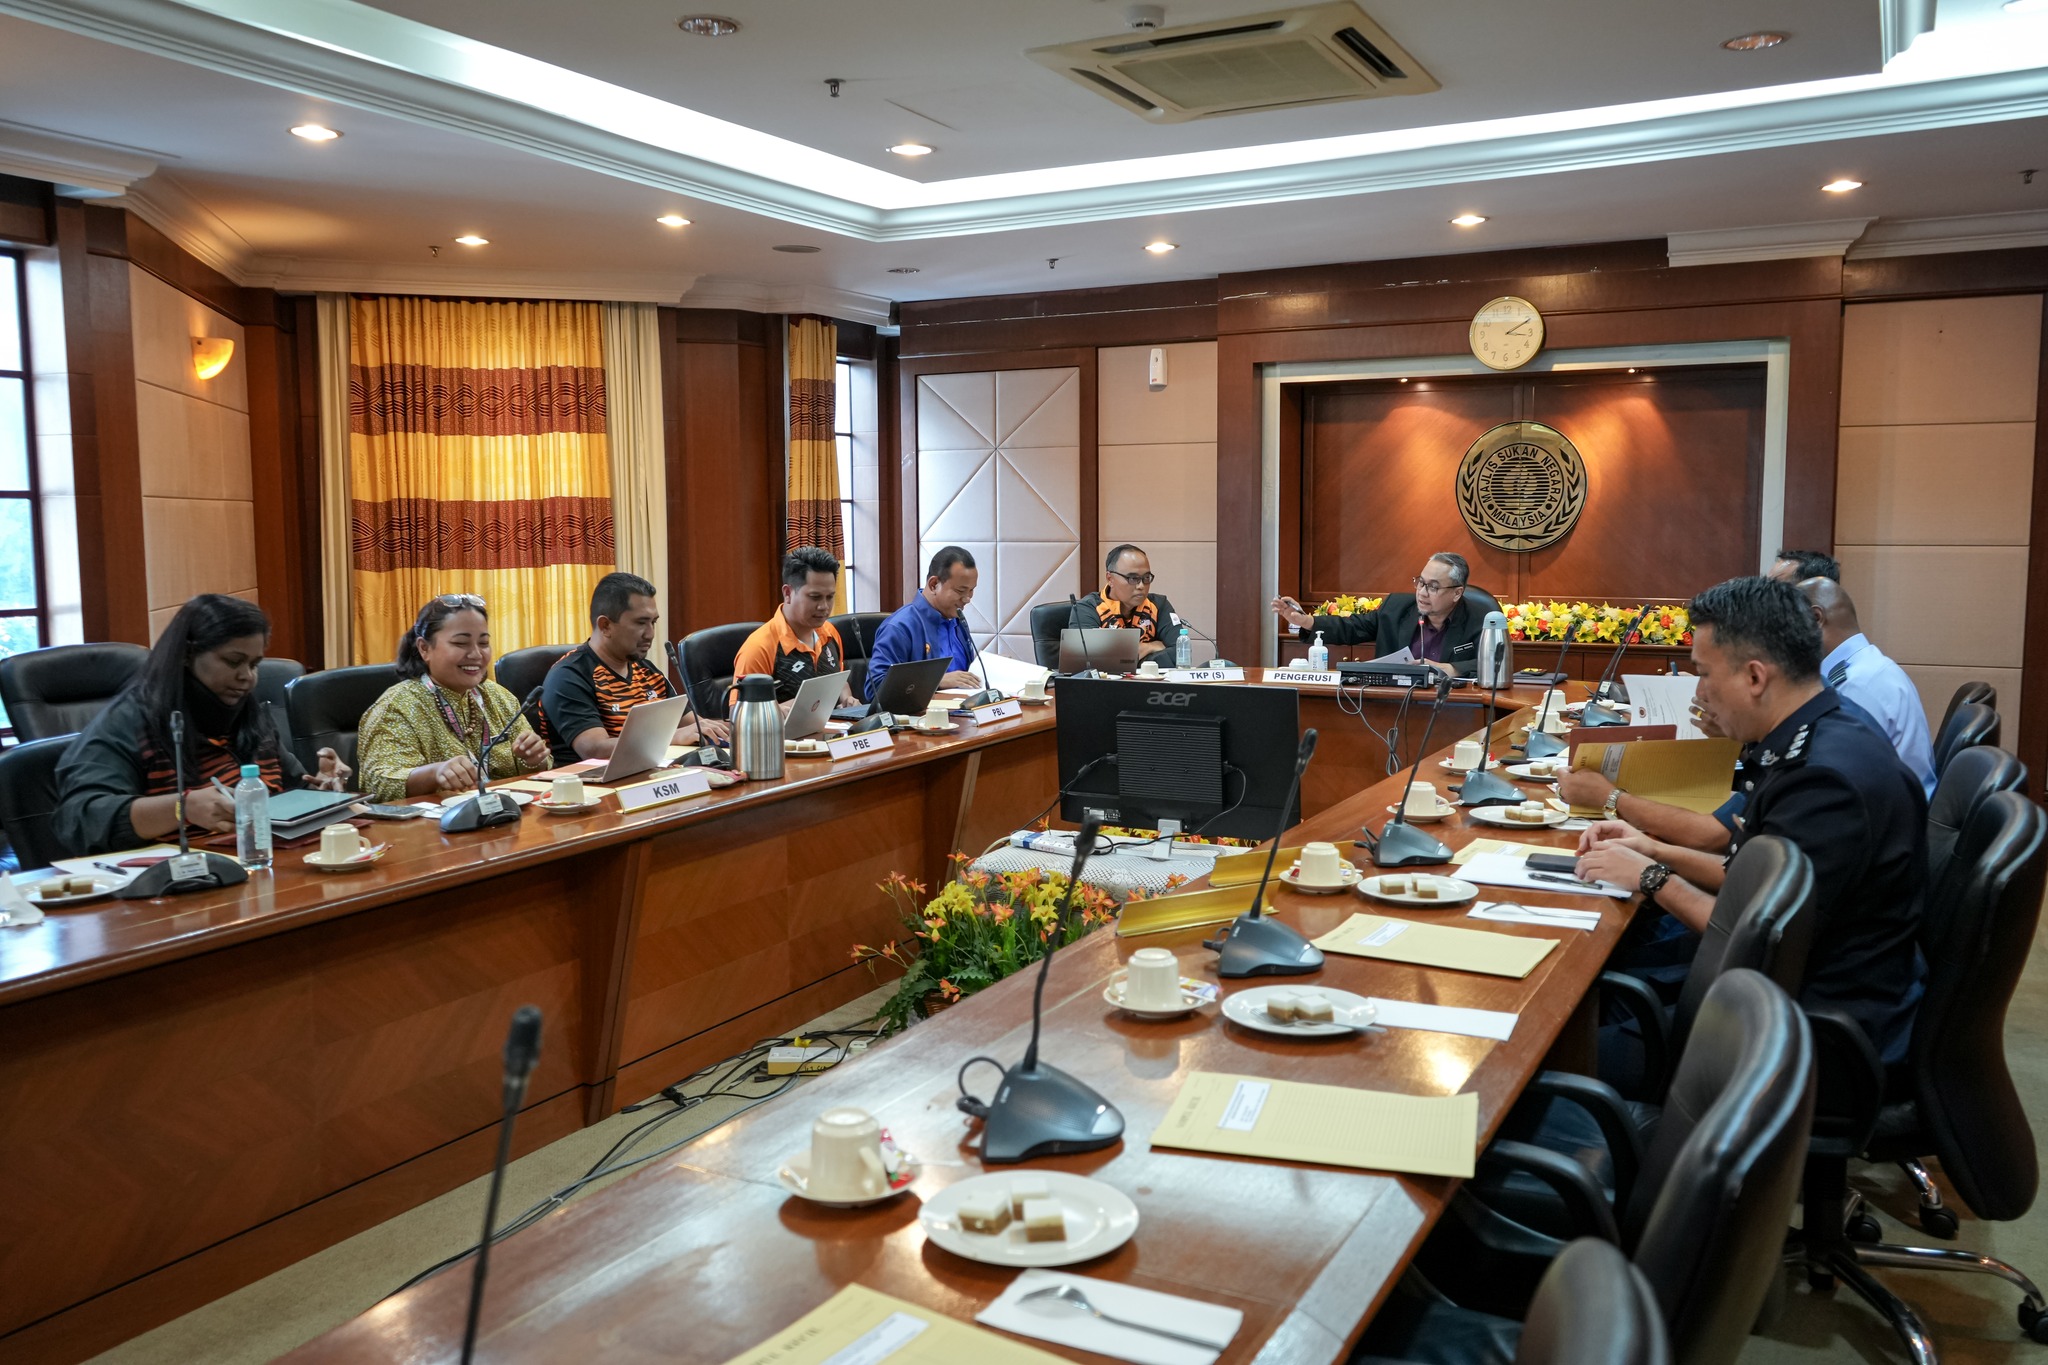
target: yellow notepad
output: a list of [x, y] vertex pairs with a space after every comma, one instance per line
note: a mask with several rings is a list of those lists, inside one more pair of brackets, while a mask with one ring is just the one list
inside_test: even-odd
[[846, 1287], [812, 1312], [754, 1348], [732, 1358], [725, 1365], [822, 1365], [845, 1352], [848, 1360], [888, 1360], [891, 1365], [947, 1365], [964, 1360], [1005, 1365], [1057, 1365], [1058, 1358], [1005, 1337], [854, 1284]]
[[1419, 1174], [1469, 1177], [1473, 1174], [1477, 1140], [1477, 1094], [1426, 1097], [1216, 1073], [1193, 1072], [1151, 1139], [1154, 1146]]
[[1322, 950], [1421, 966], [1459, 970], [1523, 979], [1557, 944], [1556, 940], [1523, 937], [1478, 930], [1421, 923], [1359, 913], [1313, 942]]
[[1639, 740], [1616, 743], [1583, 742], [1573, 753], [1573, 768], [1594, 769], [1627, 792], [1696, 812], [1711, 813], [1727, 801], [1741, 745], [1733, 739]]

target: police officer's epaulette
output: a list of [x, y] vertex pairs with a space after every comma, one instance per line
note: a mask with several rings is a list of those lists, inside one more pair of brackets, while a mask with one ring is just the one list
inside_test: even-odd
[[1800, 726], [1792, 736], [1783, 756], [1768, 748], [1763, 749], [1756, 760], [1759, 767], [1767, 769], [1777, 767], [1796, 766], [1803, 763], [1812, 729], [1811, 721]]

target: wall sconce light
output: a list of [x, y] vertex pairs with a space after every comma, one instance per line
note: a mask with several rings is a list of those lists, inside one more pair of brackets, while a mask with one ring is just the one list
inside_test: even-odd
[[200, 380], [207, 380], [216, 376], [226, 368], [232, 357], [235, 347], [234, 339], [218, 337], [193, 337], [193, 369]]

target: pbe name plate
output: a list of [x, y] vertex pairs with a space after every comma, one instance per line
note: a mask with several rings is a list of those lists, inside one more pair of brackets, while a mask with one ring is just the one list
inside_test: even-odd
[[884, 751], [893, 747], [893, 737], [890, 731], [884, 729], [844, 736], [830, 741], [828, 745], [828, 756], [833, 761]]

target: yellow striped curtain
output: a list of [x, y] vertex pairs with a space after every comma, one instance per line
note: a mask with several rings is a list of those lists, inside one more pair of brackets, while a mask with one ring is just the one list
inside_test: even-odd
[[[845, 547], [841, 515], [835, 428], [836, 324], [809, 317], [792, 320], [789, 331], [789, 420], [786, 548], [813, 546], [824, 548], [844, 562]], [[847, 575], [840, 575], [834, 610], [844, 612], [847, 601]]]
[[388, 661], [425, 600], [440, 594], [465, 591], [487, 599], [496, 654], [531, 645], [579, 641], [587, 635], [588, 594], [615, 559], [599, 303], [446, 301], [407, 297], [351, 297], [349, 306], [351, 580], [356, 663]]

